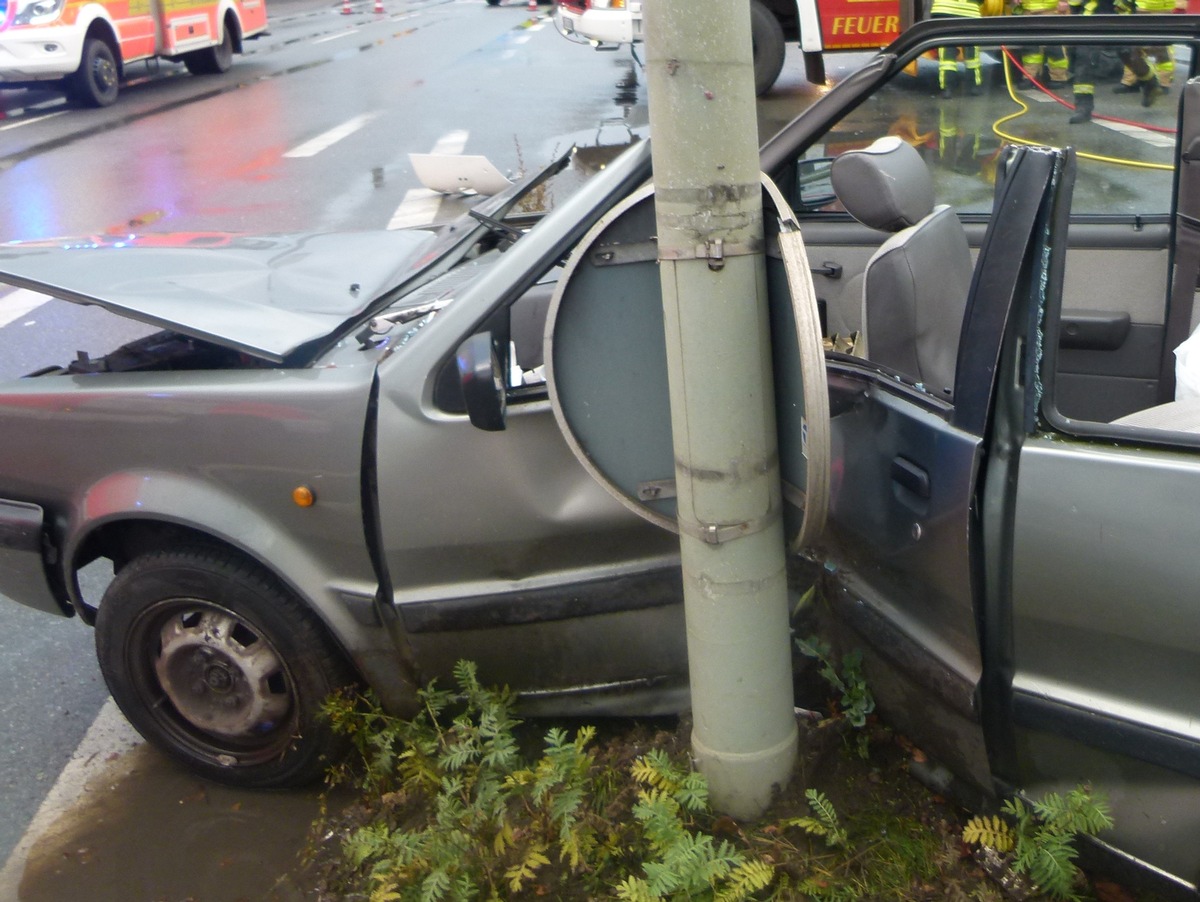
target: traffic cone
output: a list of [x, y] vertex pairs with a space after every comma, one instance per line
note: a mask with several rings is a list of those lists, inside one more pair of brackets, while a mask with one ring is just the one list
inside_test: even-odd
[[374, 13], [379, 14], [383, 14], [384, 12], [383, 0], [375, 0], [374, 7]]
[[538, 5], [537, 0], [529, 0], [527, 7], [528, 11], [535, 12], [538, 10]]
[[342, 5], [341, 13], [344, 15], [348, 15], [352, 14], [352, 9], [351, 9], [349, 0], [343, 0]]

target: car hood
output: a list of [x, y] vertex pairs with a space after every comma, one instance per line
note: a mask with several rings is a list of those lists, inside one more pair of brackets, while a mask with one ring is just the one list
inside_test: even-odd
[[80, 304], [97, 305], [133, 319], [205, 340], [274, 362], [282, 362], [298, 348], [331, 335], [365, 312], [375, 299], [414, 270], [423, 250], [434, 240], [434, 233], [418, 229], [374, 232], [281, 234], [257, 236], [198, 233], [10, 243], [0, 246], [0, 281]]

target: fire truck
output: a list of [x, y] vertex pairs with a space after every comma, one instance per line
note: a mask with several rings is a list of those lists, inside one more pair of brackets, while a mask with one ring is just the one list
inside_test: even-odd
[[[827, 52], [878, 49], [892, 42], [903, 29], [919, 18], [920, 0], [750, 0], [756, 88], [760, 95], [773, 85], [783, 67], [787, 42], [797, 42], [803, 54], [807, 78], [814, 83], [823, 83], [826, 79], [823, 54]], [[651, 0], [556, 0], [555, 20], [560, 32], [568, 38], [592, 43], [598, 49], [611, 49], [622, 43], [636, 44], [643, 39], [642, 4]]]
[[242, 52], [243, 40], [266, 33], [267, 19], [265, 0], [0, 0], [0, 89], [56, 83], [72, 99], [85, 106], [103, 107], [114, 103], [130, 62], [159, 59], [182, 62], [192, 74], [216, 74], [229, 69], [233, 54]]

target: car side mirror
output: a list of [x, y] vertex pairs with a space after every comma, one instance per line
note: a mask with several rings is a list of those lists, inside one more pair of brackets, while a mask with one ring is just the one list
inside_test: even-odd
[[486, 332], [473, 335], [459, 345], [456, 355], [456, 363], [464, 401], [470, 422], [477, 428], [486, 431], [503, 431], [506, 427], [506, 380], [502, 363], [494, 348], [491, 333]]
[[798, 161], [796, 183], [797, 187], [796, 206], [797, 211], [816, 211], [835, 203], [837, 199], [831, 180], [831, 170], [834, 158], [833, 157], [806, 159]]

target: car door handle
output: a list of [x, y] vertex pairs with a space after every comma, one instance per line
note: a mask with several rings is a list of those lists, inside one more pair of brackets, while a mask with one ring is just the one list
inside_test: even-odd
[[843, 272], [843, 268], [841, 264], [826, 261], [822, 265], [810, 267], [813, 275], [820, 275], [832, 279], [841, 279]]
[[921, 499], [929, 499], [931, 492], [930, 480], [927, 471], [923, 468], [902, 456], [898, 456], [892, 461], [891, 474], [893, 481]]

